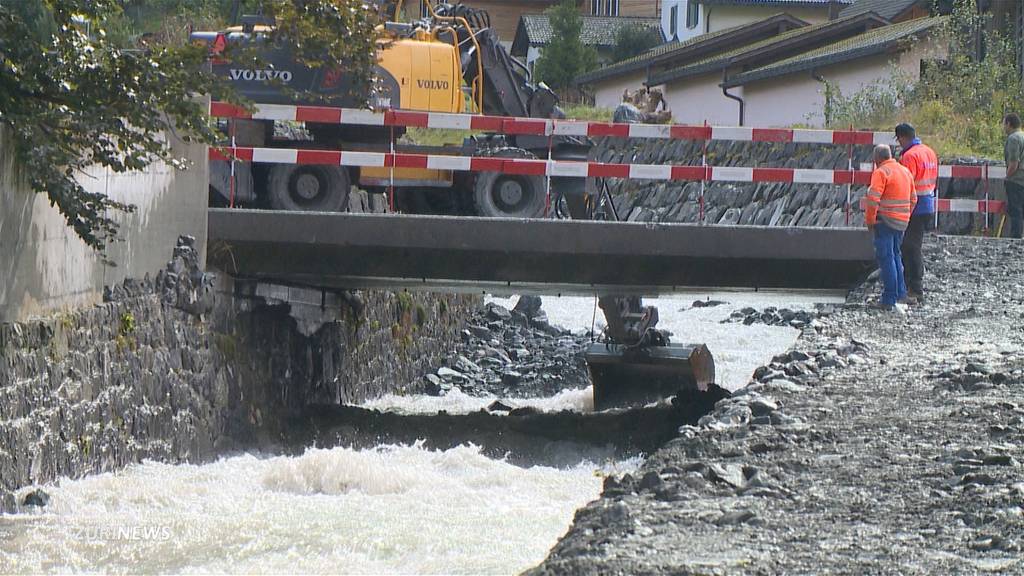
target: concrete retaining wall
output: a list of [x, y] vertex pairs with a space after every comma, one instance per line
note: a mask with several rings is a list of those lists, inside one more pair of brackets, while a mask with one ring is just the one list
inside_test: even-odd
[[0, 290], [0, 321], [12, 321], [99, 301], [103, 287], [130, 277], [139, 278], [161, 267], [170, 257], [176, 239], [181, 233], [193, 236], [204, 251], [206, 242], [206, 210], [208, 199], [208, 179], [206, 146], [187, 144], [171, 136], [174, 153], [190, 161], [192, 167], [182, 172], [164, 164], [155, 165], [143, 173], [117, 173], [97, 168], [79, 179], [87, 189], [106, 193], [112, 199], [137, 206], [134, 213], [116, 215], [123, 240], [108, 247], [108, 256], [117, 266], [105, 266], [98, 255], [77, 238], [44, 194], [32, 193], [15, 161], [10, 136], [0, 128]]

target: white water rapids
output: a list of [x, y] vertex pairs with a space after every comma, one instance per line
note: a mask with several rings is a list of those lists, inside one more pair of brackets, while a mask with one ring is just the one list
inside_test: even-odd
[[[49, 572], [130, 573], [335, 573], [358, 574], [416, 573], [510, 574], [536, 566], [570, 525], [574, 511], [600, 494], [603, 473], [635, 469], [640, 461], [586, 463], [567, 469], [542, 467], [522, 468], [483, 456], [476, 447], [466, 446], [433, 452], [418, 446], [383, 446], [372, 450], [312, 449], [299, 457], [239, 455], [201, 466], [143, 463], [119, 472], [60, 482], [43, 488], [51, 495], [51, 505], [39, 511], [0, 517], [0, 574]], [[793, 329], [718, 323], [736, 308], [774, 306], [796, 308], [831, 299], [814, 296], [724, 293], [707, 295], [730, 304], [712, 308], [689, 309], [689, 303], [706, 295], [674, 296], [653, 301], [660, 309], [663, 327], [672, 331], [676, 342], [706, 342], [715, 356], [720, 382], [733, 389], [744, 384], [752, 370], [792, 344], [797, 334]], [[447, 410], [451, 413], [475, 411], [494, 401], [453, 393], [446, 397], [387, 397], [370, 403], [370, 407], [415, 412]], [[544, 298], [544, 308], [552, 322], [576, 330], [590, 328], [593, 298]], [[567, 391], [552, 399], [508, 400], [513, 405], [533, 405], [545, 410], [591, 410], [588, 391]]]

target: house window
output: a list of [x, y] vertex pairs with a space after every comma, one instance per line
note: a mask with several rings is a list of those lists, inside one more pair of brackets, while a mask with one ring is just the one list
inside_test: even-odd
[[619, 0], [591, 0], [591, 15], [600, 16], [619, 16]]
[[692, 29], [697, 27], [699, 23], [700, 10], [700, 6], [695, 0], [690, 0], [687, 6], [686, 27]]
[[669, 36], [674, 39], [677, 38], [678, 26], [678, 21], [679, 5], [674, 5], [670, 8], [669, 27]]

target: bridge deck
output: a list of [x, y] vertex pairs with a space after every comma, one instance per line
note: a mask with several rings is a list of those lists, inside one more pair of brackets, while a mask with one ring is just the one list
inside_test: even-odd
[[657, 294], [692, 287], [810, 289], [846, 289], [872, 268], [873, 254], [869, 234], [863, 229], [795, 228], [507, 219], [367, 214], [282, 212], [257, 210], [215, 209], [209, 210], [210, 264], [236, 275], [318, 287], [356, 288], [382, 285], [464, 290]]

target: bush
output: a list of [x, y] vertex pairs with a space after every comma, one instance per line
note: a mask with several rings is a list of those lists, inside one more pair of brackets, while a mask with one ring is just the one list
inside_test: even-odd
[[618, 62], [643, 53], [662, 42], [658, 30], [635, 25], [621, 28], [616, 35], [616, 42], [613, 51], [612, 62]]
[[583, 24], [582, 19], [573, 0], [564, 0], [547, 11], [553, 32], [551, 42], [541, 51], [541, 55], [535, 66], [535, 74], [538, 81], [542, 81], [552, 88], [557, 89], [570, 86], [576, 77], [597, 67], [597, 53], [593, 47], [585, 46], [580, 39]]
[[[1003, 146], [1002, 117], [1009, 112], [1024, 112], [1024, 95], [1015, 46], [1011, 40], [988, 25], [987, 16], [978, 15], [975, 0], [957, 0], [953, 13], [939, 36], [950, 49], [946, 60], [926, 66], [917, 83], [897, 74], [889, 80], [875, 83], [854, 94], [845, 96], [833, 86], [826, 85], [825, 123], [832, 128], [854, 127], [890, 131], [899, 121], [911, 122], [940, 156], [981, 156], [1001, 159]], [[981, 30], [987, 30], [982, 41], [978, 40]]]

